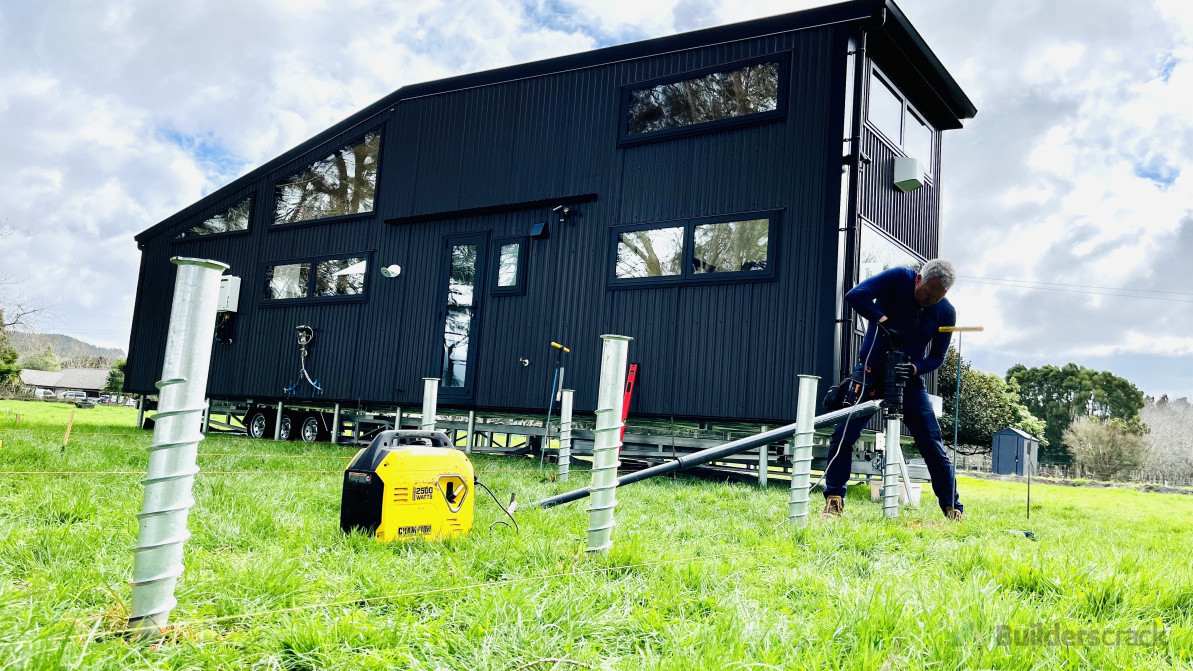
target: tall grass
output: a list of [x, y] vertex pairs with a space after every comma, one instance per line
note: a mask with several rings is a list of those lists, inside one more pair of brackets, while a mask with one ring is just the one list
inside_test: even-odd
[[[150, 435], [135, 428], [135, 410], [103, 407], [78, 411], [70, 445], [61, 447], [69, 406], [5, 401], [0, 407], [0, 471], [90, 471], [95, 475], [0, 475], [0, 668], [494, 669], [903, 668], [1190, 668], [1193, 652], [1193, 574], [1190, 570], [1193, 497], [1038, 485], [1033, 487], [1031, 523], [1025, 522], [1023, 484], [961, 479], [966, 521], [948, 525], [930, 502], [887, 521], [862, 487], [851, 488], [844, 518], [796, 529], [785, 524], [787, 490], [682, 478], [650, 480], [620, 491], [613, 551], [599, 557], [584, 554], [585, 504], [517, 512], [521, 533], [490, 524], [504, 517], [487, 497], [479, 500], [473, 534], [450, 542], [386, 543], [338, 531], [341, 472], [353, 448], [212, 436], [200, 446], [201, 464], [175, 624], [163, 641], [148, 647], [109, 634], [125, 626], [141, 477], [97, 472], [144, 471]], [[999, 625], [1147, 628], [1158, 622], [1169, 631], [1164, 646], [997, 646]], [[475, 456], [479, 477], [503, 497], [513, 491], [523, 503], [587, 483], [582, 470], [566, 486], [539, 476], [536, 460]], [[1033, 530], [1038, 543], [1006, 531]]]

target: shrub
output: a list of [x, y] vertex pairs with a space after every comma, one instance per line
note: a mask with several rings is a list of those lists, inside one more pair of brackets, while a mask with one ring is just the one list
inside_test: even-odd
[[1120, 474], [1139, 469], [1145, 462], [1148, 452], [1141, 425], [1137, 422], [1131, 423], [1116, 419], [1108, 420], [1092, 416], [1083, 416], [1073, 421], [1063, 434], [1063, 441], [1073, 455], [1076, 462], [1098, 479], [1113, 479]]

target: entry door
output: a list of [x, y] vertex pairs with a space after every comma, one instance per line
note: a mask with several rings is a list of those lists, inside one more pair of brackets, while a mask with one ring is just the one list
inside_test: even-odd
[[440, 376], [440, 395], [450, 398], [472, 398], [474, 391], [479, 341], [480, 313], [484, 287], [487, 234], [452, 236], [446, 239], [444, 271], [443, 309]]

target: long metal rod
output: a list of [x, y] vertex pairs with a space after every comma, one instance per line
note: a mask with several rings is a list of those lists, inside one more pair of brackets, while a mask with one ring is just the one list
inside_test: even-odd
[[[794, 435], [800, 429], [797, 422], [762, 433], [740, 439], [711, 448], [680, 457], [676, 460], [624, 475], [617, 479], [617, 487], [630, 484], [653, 477], [682, 470], [720, 459], [764, 445], [784, 440]], [[852, 407], [830, 412], [815, 418], [814, 428], [819, 429], [834, 425], [850, 417], [861, 419], [872, 415], [881, 408], [883, 402], [876, 400], [865, 402]], [[541, 500], [529, 505], [541, 507], [550, 507], [581, 499], [590, 495], [590, 488], [582, 488]]]

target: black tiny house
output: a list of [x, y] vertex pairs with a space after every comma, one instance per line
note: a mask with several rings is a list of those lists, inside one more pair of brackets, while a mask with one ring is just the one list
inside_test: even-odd
[[[892, 1], [856, 0], [820, 8], [405, 87], [136, 236], [142, 257], [126, 377], [129, 392], [153, 393], [164, 350], [173, 278], [172, 256], [211, 258], [227, 263], [241, 282], [235, 311], [221, 314], [208, 391], [213, 398], [382, 406], [418, 404], [424, 376], [441, 378], [441, 404], [458, 408], [543, 412], [554, 369], [553, 340], [568, 345], [567, 378], [580, 411], [594, 408], [601, 333], [632, 335], [630, 358], [641, 366], [631, 411], [644, 416], [778, 422], [794, 416], [797, 373], [817, 374], [825, 384], [838, 376], [859, 340], [857, 320], [846, 312], [841, 296], [859, 279], [884, 268], [934, 257], [938, 249], [941, 136], [977, 111]], [[913, 171], [918, 189], [895, 188], [895, 170]], [[315, 333], [303, 359], [295, 336], [298, 325]]]

